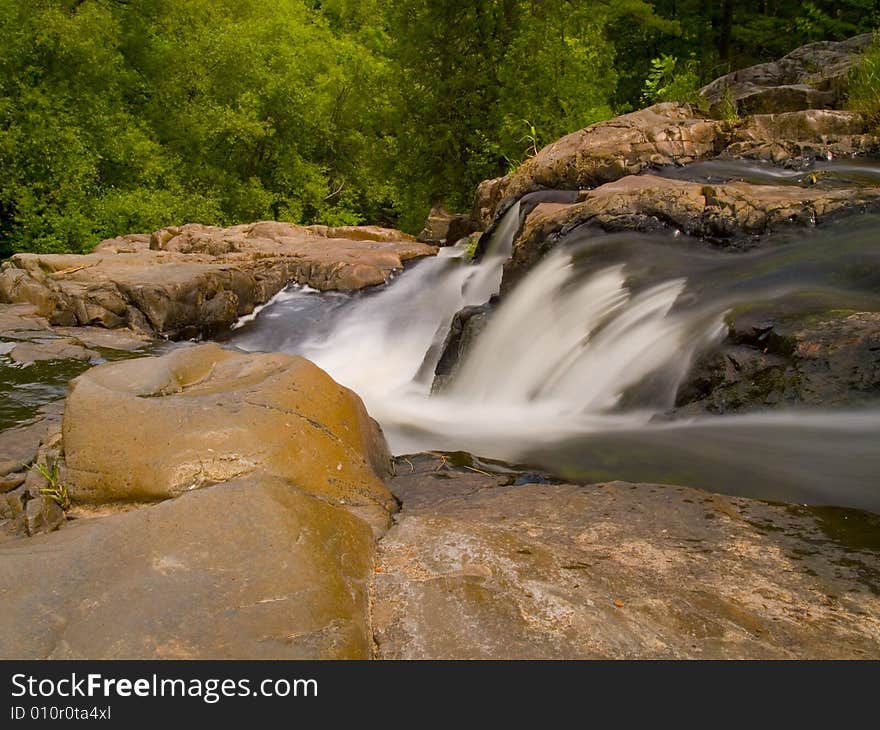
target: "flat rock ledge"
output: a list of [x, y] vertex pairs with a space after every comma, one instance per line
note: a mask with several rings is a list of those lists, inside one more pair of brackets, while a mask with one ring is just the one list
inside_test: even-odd
[[0, 277], [0, 303], [29, 303], [54, 326], [98, 326], [111, 329], [125, 327], [148, 335], [180, 339], [221, 332], [292, 282], [322, 290], [351, 291], [384, 283], [392, 272], [400, 269], [407, 260], [436, 253], [436, 247], [423, 244], [398, 231], [373, 227], [303, 227], [285, 223], [263, 222], [223, 229], [193, 224], [154, 232], [151, 236], [134, 235], [103, 242], [89, 255], [17, 254], [4, 263]]
[[433, 454], [398, 459], [392, 489], [404, 505], [394, 525], [380, 543], [371, 599], [376, 656], [387, 659], [788, 658], [867, 658], [880, 656], [880, 545], [864, 545], [848, 539], [848, 528], [858, 535], [856, 513], [812, 511], [711, 494], [688, 488], [615, 482], [589, 485], [529, 483], [534, 477], [491, 474], [485, 467], [456, 466], [447, 455]]

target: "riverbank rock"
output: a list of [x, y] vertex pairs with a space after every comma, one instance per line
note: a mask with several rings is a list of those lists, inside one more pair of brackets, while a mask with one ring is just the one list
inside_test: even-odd
[[734, 113], [743, 114], [779, 113], [804, 109], [821, 109], [838, 107], [845, 101], [850, 70], [856, 57], [870, 45], [873, 39], [873, 33], [866, 33], [840, 42], [822, 41], [808, 44], [798, 48], [777, 61], [755, 65], [720, 77], [701, 89], [699, 93], [706, 101], [713, 115]]
[[876, 582], [880, 561], [878, 545], [849, 542], [848, 518], [856, 541], [862, 513], [812, 511], [708, 494], [690, 488], [614, 483], [589, 485], [516, 483], [514, 477], [457, 467], [441, 455], [420, 455], [401, 460], [392, 488], [404, 504], [396, 525], [381, 542], [371, 598], [377, 656], [390, 659], [775, 658], [869, 658], [880, 653], [880, 604]]
[[181, 338], [220, 332], [293, 281], [322, 290], [353, 290], [384, 283], [392, 272], [401, 268], [406, 260], [435, 253], [437, 248], [420, 243], [402, 233], [373, 227], [303, 227], [277, 222], [264, 222], [224, 229], [194, 224], [157, 231], [149, 237], [133, 236], [103, 242], [91, 255], [55, 255], [17, 254], [4, 263], [0, 279], [0, 302], [30, 304], [54, 326], [96, 325], [105, 328], [125, 327], [154, 336]]
[[143, 358], [94, 367], [71, 383], [63, 420], [64, 475], [74, 503], [143, 502], [165, 499], [241, 476], [261, 472], [286, 480], [302, 491], [355, 511], [381, 530], [395, 504], [382, 480], [389, 473], [390, 457], [380, 428], [368, 415], [360, 399], [306, 359], [286, 354], [245, 354], [210, 345], [179, 348], [159, 358]]
[[371, 654], [366, 591], [372, 570], [373, 536], [367, 524], [345, 511], [277, 480], [264, 477], [246, 477], [130, 512], [73, 521], [58, 532], [0, 546], [0, 589], [5, 597], [0, 624], [0, 657], [11, 659], [365, 659]]

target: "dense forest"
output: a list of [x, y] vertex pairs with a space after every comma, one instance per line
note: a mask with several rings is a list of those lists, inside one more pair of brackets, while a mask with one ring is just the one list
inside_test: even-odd
[[730, 69], [774, 58], [810, 40], [844, 38], [880, 25], [880, 1], [704, 0], [473, 0], [105, 0], [0, 0], [0, 257], [15, 251], [83, 251], [104, 237], [191, 221], [222, 224], [265, 219], [336, 224], [377, 223], [417, 230], [432, 202], [444, 201], [449, 208], [468, 209], [476, 182], [506, 172], [556, 136], [647, 103], [683, 95]]

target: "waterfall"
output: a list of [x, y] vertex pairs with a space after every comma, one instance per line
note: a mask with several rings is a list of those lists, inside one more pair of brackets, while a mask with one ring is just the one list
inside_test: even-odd
[[875, 475], [880, 469], [880, 410], [870, 406], [858, 412], [812, 409], [782, 413], [667, 420], [679, 388], [699, 353], [726, 335], [725, 315], [731, 308], [806, 293], [871, 307], [880, 271], [875, 230], [868, 220], [860, 233], [848, 226], [825, 231], [819, 236], [730, 256], [663, 234], [571, 235], [543, 259], [497, 305], [464, 359], [452, 383], [440, 393], [431, 393], [433, 371], [454, 315], [465, 306], [483, 304], [498, 292], [527, 198], [509, 209], [486, 243], [481, 261], [467, 262], [463, 248], [446, 248], [436, 257], [419, 261], [383, 288], [355, 295], [329, 294], [292, 287], [231, 337], [232, 343], [245, 350], [286, 350], [308, 357], [362, 397], [371, 415], [381, 424], [394, 454], [434, 449], [469, 451], [483, 456], [536, 464], [580, 480], [614, 478], [689, 484], [760, 496], [880, 509]]

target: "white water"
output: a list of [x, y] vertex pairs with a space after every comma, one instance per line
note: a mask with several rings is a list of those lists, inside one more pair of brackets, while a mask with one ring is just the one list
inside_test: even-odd
[[880, 410], [830, 413], [822, 410], [685, 419], [665, 423], [661, 414], [673, 406], [675, 394], [699, 351], [725, 336], [721, 291], [712, 309], [679, 306], [686, 288], [685, 278], [675, 278], [633, 293], [627, 283], [628, 264], [601, 266], [588, 276], [578, 272], [571, 255], [560, 246], [533, 269], [496, 308], [451, 385], [441, 394], [431, 394], [434, 369], [454, 314], [466, 306], [482, 304], [497, 292], [519, 221], [519, 204], [502, 219], [481, 262], [471, 265], [462, 260], [463, 249], [444, 249], [437, 258], [423, 260], [386, 288], [353, 297], [292, 288], [231, 339], [244, 350], [288, 350], [308, 357], [362, 397], [371, 415], [381, 422], [393, 454], [435, 449], [468, 451], [486, 457], [535, 463], [574, 476], [683, 483], [753, 496], [880, 509], [876, 475], [880, 470]]
[[465, 306], [484, 303], [499, 290], [504, 262], [508, 259], [519, 220], [519, 205], [513, 206], [500, 223], [481, 263], [468, 266], [458, 259], [461, 251], [446, 249], [439, 258], [424, 261], [378, 295], [366, 297], [336, 321], [330, 333], [307, 339], [291, 348], [309, 358], [363, 398], [369, 411], [382, 425], [394, 453], [429, 448], [465, 449], [507, 459], [538, 443], [550, 443], [578, 433], [644, 425], [655, 414], [655, 408], [617, 413], [613, 412], [623, 392], [653, 375], [662, 384], [655, 396], [658, 408], [671, 406], [677, 388], [697, 350], [724, 334], [720, 312], [707, 321], [704, 314], [670, 312], [686, 283], [683, 279], [673, 280], [633, 296], [626, 287], [624, 266], [609, 267], [586, 279], [576, 277], [570, 254], [557, 251], [546, 257], [502, 303], [464, 363], [453, 385], [444, 393], [431, 395], [431, 383], [441, 344], [455, 313]]

